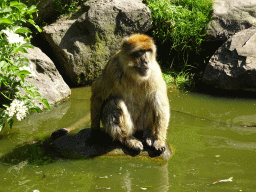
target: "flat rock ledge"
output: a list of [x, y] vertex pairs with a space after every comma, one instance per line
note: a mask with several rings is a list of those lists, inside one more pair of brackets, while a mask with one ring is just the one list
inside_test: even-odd
[[51, 146], [62, 156], [67, 158], [76, 159], [86, 159], [95, 157], [100, 156], [133, 156], [131, 157], [140, 156], [144, 156], [154, 158], [158, 158], [162, 160], [168, 161], [172, 155], [171, 149], [168, 143], [166, 143], [166, 149], [163, 153], [157, 152], [154, 148], [144, 145], [144, 150], [140, 152], [131, 149], [116, 141], [113, 142], [111, 138], [107, 134], [102, 131], [97, 132], [92, 135], [90, 128], [84, 129], [76, 134], [72, 135], [68, 135], [68, 131], [64, 128], [56, 131], [52, 133], [52, 140]]

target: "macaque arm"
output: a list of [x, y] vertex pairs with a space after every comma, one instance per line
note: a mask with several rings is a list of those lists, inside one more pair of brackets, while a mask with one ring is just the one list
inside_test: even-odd
[[102, 99], [104, 92], [103, 94], [104, 86], [104, 81], [102, 76], [100, 76], [93, 82], [91, 92], [92, 90], [91, 103], [91, 128], [94, 129], [100, 129], [100, 126], [101, 112], [104, 99], [103, 97]]
[[100, 129], [100, 118], [101, 114], [102, 104], [103, 103], [102, 98], [96, 96], [92, 96], [91, 101], [91, 128], [94, 129]]
[[94, 82], [92, 86], [91, 107], [91, 128], [94, 129], [100, 129], [100, 124], [102, 108], [103, 103], [109, 96], [111, 92], [111, 82], [103, 76], [101, 74], [101, 76], [97, 78]]
[[155, 120], [154, 124], [155, 130], [153, 131], [155, 134], [155, 139], [158, 140], [165, 141], [166, 137], [167, 130], [170, 116], [170, 111], [168, 97], [167, 97], [165, 92], [157, 91], [154, 96], [154, 102], [153, 100], [154, 108], [154, 120]]

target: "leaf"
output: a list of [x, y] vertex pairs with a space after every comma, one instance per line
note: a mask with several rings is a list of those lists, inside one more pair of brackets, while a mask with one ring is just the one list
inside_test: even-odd
[[36, 90], [34, 91], [33, 92], [35, 100], [36, 99], [40, 99], [41, 97], [40, 93]]
[[7, 121], [7, 122], [10, 128], [12, 129], [12, 126], [14, 122], [13, 118], [12, 118]]
[[38, 25], [34, 25], [34, 26], [41, 34], [42, 30]]
[[15, 1], [11, 1], [10, 4], [10, 6], [14, 6], [19, 4], [19, 2]]
[[4, 13], [11, 12], [13, 10], [9, 7], [4, 7], [6, 8], [0, 9], [0, 13]]
[[32, 48], [33, 50], [34, 46], [33, 45], [29, 43], [24, 43], [26, 44], [23, 44], [19, 47], [24, 48]]
[[6, 104], [1, 104], [7, 109], [10, 107]]
[[35, 108], [30, 108], [30, 112], [31, 111], [38, 113], [41, 113], [43, 111], [38, 107], [33, 107]]
[[5, 18], [1, 18], [0, 20], [0, 24], [13, 24], [13, 21], [11, 19]]
[[7, 69], [15, 71], [19, 69], [19, 67], [17, 66], [11, 66]]
[[28, 19], [28, 22], [32, 24], [39, 32], [42, 32], [42, 29], [37, 25], [35, 23], [32, 19]]
[[21, 86], [21, 85], [20, 81], [16, 81], [18, 82], [14, 82], [11, 86], [13, 89], [19, 86]]
[[18, 76], [21, 80], [24, 84], [24, 80], [25, 76], [23, 75], [18, 74]]
[[10, 6], [13, 7], [14, 7], [20, 10], [24, 8], [28, 8], [27, 7], [24, 3], [21, 3], [16, 1], [12, 1], [11, 3], [10, 1]]
[[11, 100], [12, 100], [12, 99], [8, 97], [5, 93], [9, 94], [9, 92], [7, 91], [2, 91], [0, 92], [6, 99]]
[[40, 102], [44, 104], [49, 111], [51, 108], [49, 104], [47, 99], [40, 99]]
[[11, 52], [14, 53], [18, 53], [19, 52], [24, 53], [28, 53], [26, 49], [21, 47], [22, 46], [16, 48]]
[[0, 125], [0, 131], [5, 127], [5, 123], [1, 122]]
[[29, 59], [25, 57], [23, 57], [20, 59], [29, 63]]
[[9, 64], [5, 61], [1, 61], [0, 64], [0, 70], [6, 69], [6, 68], [8, 65]]
[[4, 59], [7, 60], [10, 64], [14, 65], [13, 64], [12, 60], [11, 60], [7, 58]]
[[22, 88], [24, 89], [24, 91], [30, 95], [33, 93], [29, 90], [28, 89], [26, 86]]
[[25, 70], [22, 70], [18, 72], [20, 73], [18, 74], [22, 75], [31, 74], [29, 71]]
[[34, 5], [32, 5], [32, 6], [28, 8], [28, 13], [31, 13], [39, 11], [38, 10], [36, 6]]
[[17, 33], [31, 33], [31, 30], [27, 28], [23, 27], [22, 27], [18, 29], [14, 32]]

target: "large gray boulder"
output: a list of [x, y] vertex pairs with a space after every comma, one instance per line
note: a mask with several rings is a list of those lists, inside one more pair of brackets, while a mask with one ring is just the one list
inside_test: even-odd
[[219, 48], [211, 58], [204, 72], [203, 81], [216, 87], [229, 90], [238, 90], [240, 89], [245, 90], [256, 91], [256, 37], [256, 29], [252, 28], [237, 33], [233, 36]]
[[230, 37], [236, 33], [240, 31], [251, 27], [256, 25], [256, 0], [215, 0], [213, 7], [214, 11], [213, 12], [213, 19], [208, 27], [207, 32], [207, 33], [212, 41], [213, 40], [225, 41]]
[[[61, 101], [66, 99], [70, 96], [71, 92], [70, 88], [69, 87], [65, 82], [62, 77], [59, 73], [51, 59], [40, 50], [40, 49], [36, 47], [33, 49], [27, 49], [28, 53], [24, 54], [24, 56], [28, 58], [30, 62], [29, 63], [29, 68], [25, 68], [31, 72], [31, 74], [25, 79], [30, 82], [36, 87], [43, 98], [47, 99], [50, 105], [53, 105]], [[43, 108], [42, 104], [41, 103], [41, 108]]]
[[54, 56], [54, 62], [65, 80], [69, 81], [73, 86], [89, 84], [98, 76], [114, 51], [116, 51], [119, 46], [123, 36], [133, 33], [143, 33], [148, 31], [151, 27], [151, 14], [149, 8], [144, 5], [141, 0], [89, 0], [84, 4], [79, 13], [69, 19], [63, 18], [48, 26], [44, 27], [43, 31], [43, 35], [51, 47], [51, 51]]

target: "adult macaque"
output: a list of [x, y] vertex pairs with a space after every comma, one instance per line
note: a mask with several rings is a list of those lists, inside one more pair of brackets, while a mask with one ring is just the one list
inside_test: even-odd
[[149, 36], [141, 34], [136, 34], [123, 39], [120, 50], [114, 54], [99, 77], [94, 82], [92, 86], [91, 109], [91, 126], [92, 130], [100, 129], [100, 121], [102, 121], [104, 130], [115, 140], [119, 140], [130, 148], [137, 150], [143, 150], [143, 143], [133, 136], [136, 131], [143, 131], [143, 138], [148, 146], [152, 146], [157, 150], [161, 152], [165, 151], [165, 143], [169, 119], [170, 115], [169, 102], [167, 95], [167, 88], [162, 76], [161, 70], [156, 60], [156, 47], [153, 41]]

